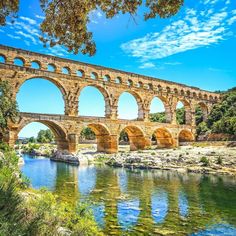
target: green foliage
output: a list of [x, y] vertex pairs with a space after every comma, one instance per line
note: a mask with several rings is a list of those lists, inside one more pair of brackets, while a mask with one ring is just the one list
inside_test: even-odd
[[209, 166], [210, 164], [210, 163], [207, 157], [203, 156], [200, 161], [203, 165], [204, 166]]
[[40, 143], [49, 143], [53, 141], [54, 141], [54, 136], [51, 130], [49, 129], [45, 130], [40, 130], [37, 137], [37, 141]]
[[223, 161], [221, 157], [220, 156], [217, 158], [217, 162], [215, 162], [219, 165], [222, 165], [223, 163]]
[[166, 122], [166, 119], [165, 112], [157, 112], [159, 113], [154, 113], [150, 114], [150, 118], [149, 116], [151, 122], [155, 122], [164, 123]]
[[7, 128], [8, 124], [8, 120], [10, 120], [15, 121], [18, 116], [19, 113], [16, 101], [15, 100], [12, 93], [12, 89], [10, 85], [7, 81], [0, 81], [0, 133], [4, 134]]
[[196, 128], [197, 134], [198, 135], [205, 134], [208, 130], [209, 132], [209, 127], [208, 129], [207, 124], [206, 122], [202, 122], [198, 124]]
[[176, 119], [178, 124], [185, 124], [186, 121], [185, 116], [185, 108], [184, 107], [176, 109]]
[[233, 89], [228, 90], [224, 95], [221, 102], [213, 106], [213, 108], [210, 113], [206, 122], [206, 123], [201, 122], [198, 126], [197, 129], [198, 134], [206, 133], [209, 129], [212, 133], [222, 133], [232, 135], [236, 135], [236, 88], [231, 88]]
[[200, 106], [197, 106], [195, 110], [195, 115], [196, 125], [199, 125], [202, 121], [203, 123], [203, 114], [202, 110]]
[[[52, 47], [56, 45], [63, 45], [67, 47], [69, 52], [77, 53], [81, 52], [84, 54], [94, 55], [96, 52], [96, 46], [94, 41], [92, 32], [89, 32], [88, 25], [91, 20], [91, 16], [99, 9], [107, 19], [111, 19], [120, 14], [130, 14], [134, 20], [141, 7], [142, 9], [145, 4], [144, 20], [152, 19], [158, 17], [165, 18], [170, 17], [176, 14], [184, 3], [184, 0], [176, 0], [168, 1], [164, 0], [152, 1], [147, 0], [143, 1], [138, 0], [128, 1], [116, 0], [116, 1], [78, 0], [39, 0], [42, 10], [45, 14], [45, 18], [41, 25], [42, 36], [40, 38], [46, 47], [47, 43]], [[19, 0], [10, 1], [10, 0], [0, 1], [0, 25], [6, 25], [6, 16], [13, 15], [18, 11], [19, 5]]]
[[82, 139], [89, 140], [95, 140], [96, 136], [94, 132], [93, 132], [91, 128], [87, 127], [86, 128], [82, 128], [84, 129], [82, 130], [80, 136]]
[[123, 130], [122, 130], [120, 134], [119, 141], [129, 142], [129, 138], [127, 133]]
[[29, 184], [29, 180], [22, 175], [18, 167], [18, 158], [15, 153], [10, 148], [8, 149], [3, 145], [5, 151], [0, 153], [0, 235], [8, 236], [29, 235], [34, 235], [41, 236], [46, 235], [50, 236], [59, 235], [63, 235], [58, 231], [61, 229], [71, 235], [96, 235], [103, 235], [98, 229], [90, 209], [88, 206], [79, 203], [76, 207], [60, 201], [50, 192], [45, 190], [30, 192], [25, 190], [22, 192]]
[[37, 140], [36, 141], [35, 137], [30, 137], [28, 141], [30, 143], [35, 143]]

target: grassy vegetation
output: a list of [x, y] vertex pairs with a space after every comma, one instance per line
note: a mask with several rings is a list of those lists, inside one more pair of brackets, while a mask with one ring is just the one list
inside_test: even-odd
[[59, 235], [62, 231], [70, 234], [71, 235], [103, 235], [99, 230], [95, 222], [91, 211], [89, 207], [85, 205], [77, 204], [76, 206], [72, 206], [64, 202], [59, 201], [52, 193], [44, 189], [39, 191], [35, 190], [33, 191], [29, 191], [29, 182], [27, 178], [23, 177], [18, 166], [18, 158], [13, 150], [6, 145], [1, 143], [0, 146], [0, 221], [0, 235], [8, 236], [29, 235], [36, 236], [47, 235], [49, 236], [54, 235]]

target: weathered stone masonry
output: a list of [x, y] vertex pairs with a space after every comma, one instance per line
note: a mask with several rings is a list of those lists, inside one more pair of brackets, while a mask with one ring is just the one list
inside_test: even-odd
[[[179, 146], [179, 140], [193, 140], [195, 135], [195, 109], [196, 105], [200, 105], [204, 114], [204, 120], [214, 104], [220, 100], [220, 94], [205, 91], [195, 87], [190, 87], [185, 85], [131, 73], [99, 66], [60, 58], [0, 45], [0, 56], [4, 61], [0, 65], [0, 80], [7, 80], [13, 86], [13, 96], [15, 97], [21, 86], [26, 80], [37, 78], [43, 78], [52, 82], [58, 87], [63, 95], [65, 107], [65, 115], [54, 115], [27, 113], [21, 113], [21, 117], [18, 122], [9, 124], [9, 134], [3, 138], [10, 144], [13, 145], [21, 129], [30, 122], [38, 121], [46, 125], [54, 132], [58, 145], [58, 149], [65, 149], [75, 153], [77, 147], [79, 135], [83, 127], [89, 126], [96, 134], [98, 151], [102, 151], [112, 153], [118, 151], [118, 141], [119, 135], [122, 130], [126, 131], [129, 137], [131, 150], [143, 149], [151, 145], [151, 137], [154, 134], [160, 147], [164, 147]], [[87, 86], [94, 86], [103, 94], [105, 102], [105, 118], [95, 117], [83, 117], [78, 115], [78, 100], [81, 90]], [[134, 120], [122, 120], [117, 118], [118, 102], [120, 95], [124, 92], [128, 92], [135, 97], [138, 105], [138, 119]], [[155, 96], [161, 99], [165, 107], [167, 123], [158, 123], [149, 121], [149, 116], [151, 101]], [[176, 106], [179, 100], [185, 105], [186, 125], [180, 125], [176, 124]], [[17, 58], [22, 61], [22, 66], [15, 65], [13, 61]], [[32, 62], [39, 67], [36, 69], [32, 68]]]

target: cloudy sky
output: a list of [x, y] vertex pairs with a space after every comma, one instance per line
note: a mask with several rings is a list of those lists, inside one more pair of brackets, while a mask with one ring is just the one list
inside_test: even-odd
[[[38, 38], [40, 35], [39, 25], [42, 21], [44, 17], [40, 9], [38, 1], [21, 0], [19, 15], [14, 24], [8, 22], [7, 26], [0, 28], [0, 43], [2, 44], [39, 52], [115, 68], [127, 71], [134, 72], [199, 87], [203, 89], [214, 91], [217, 90], [225, 90], [236, 85], [236, 68], [235, 64], [236, 58], [235, 54], [236, 50], [236, 4], [235, 0], [201, 0], [197, 1], [185, 0], [185, 4], [177, 15], [169, 19], [154, 19], [144, 22], [143, 20], [144, 7], [140, 10], [134, 21], [127, 15], [120, 15], [111, 20], [106, 20], [103, 14], [99, 10], [91, 14], [91, 22], [88, 27], [93, 32], [95, 40], [97, 44], [97, 54], [93, 57], [69, 54], [64, 47], [44, 48]], [[21, 110], [33, 111], [34, 106], [29, 104], [25, 94], [18, 97], [21, 102], [20, 106]], [[34, 85], [33, 84], [25, 85], [25, 91], [29, 91], [27, 86], [35, 87], [39, 88], [39, 84]], [[95, 96], [95, 91], [89, 91], [91, 97]], [[56, 112], [61, 113], [62, 108], [58, 106]], [[46, 85], [42, 84], [44, 90]], [[49, 91], [51, 91], [48, 84]]]

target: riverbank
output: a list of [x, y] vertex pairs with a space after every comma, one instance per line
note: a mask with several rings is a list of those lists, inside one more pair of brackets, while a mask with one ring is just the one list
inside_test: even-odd
[[147, 169], [151, 169], [172, 170], [182, 172], [189, 172], [200, 173], [215, 174], [232, 175], [236, 176], [236, 147], [216, 146], [207, 146], [203, 145], [197, 146], [194, 143], [194, 146], [184, 146], [174, 149], [154, 150], [140, 151], [129, 153], [119, 153], [115, 155], [110, 156], [106, 163], [108, 165], [116, 167], [136, 168]]

